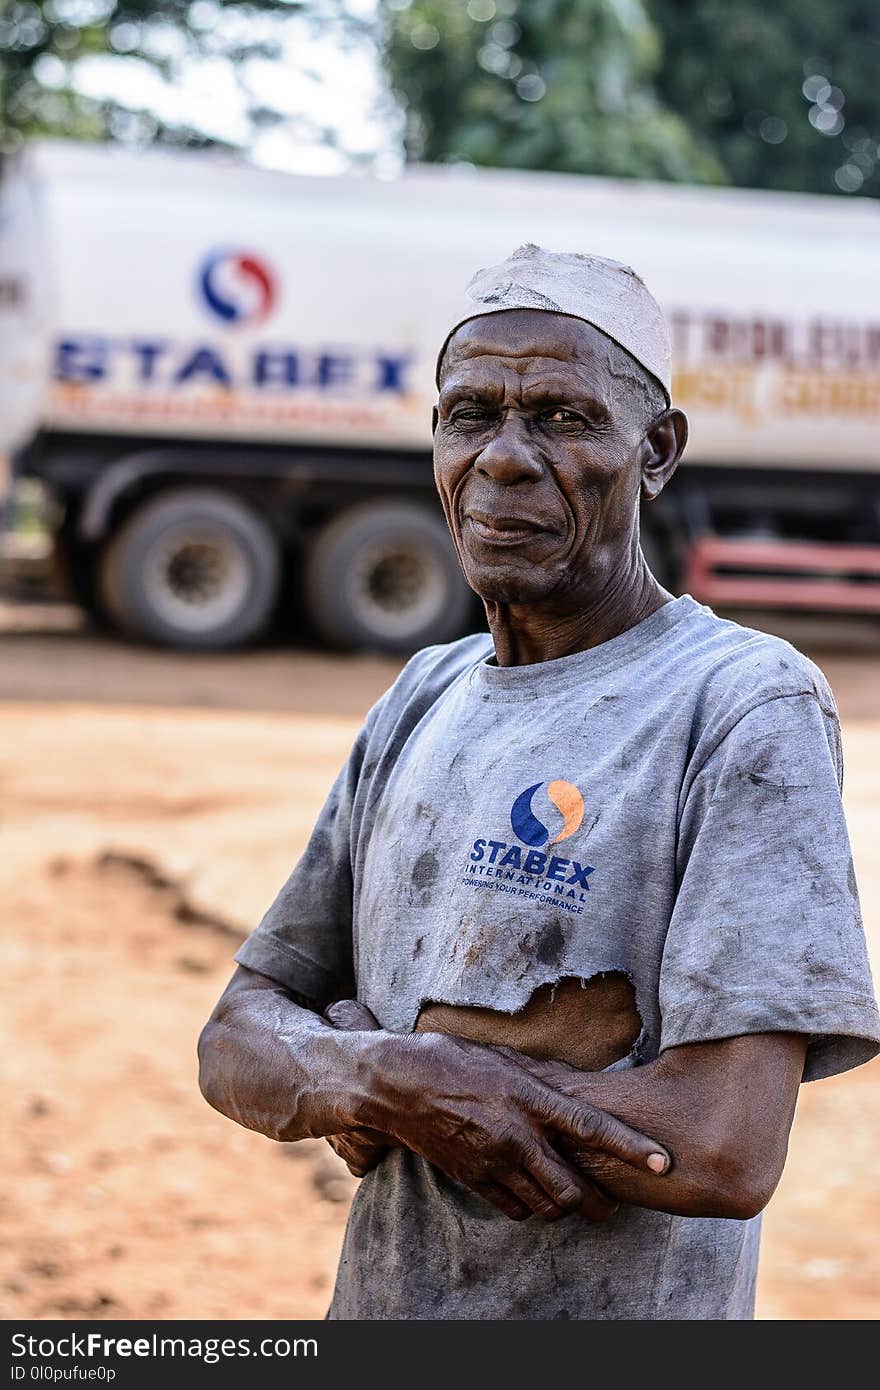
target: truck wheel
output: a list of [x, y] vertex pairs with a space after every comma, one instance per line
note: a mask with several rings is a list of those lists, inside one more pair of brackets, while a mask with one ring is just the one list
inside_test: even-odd
[[250, 507], [231, 494], [203, 489], [189, 489], [163, 493], [131, 513], [102, 555], [98, 579], [101, 598], [112, 619], [128, 634], [174, 647], [216, 649], [237, 646], [256, 638], [269, 621], [279, 590], [281, 565], [279, 542], [267, 523]]
[[320, 635], [333, 644], [348, 648], [411, 652], [423, 646], [451, 640], [464, 631], [474, 600], [463, 578], [443, 519], [420, 505], [403, 501], [390, 503], [376, 502], [355, 506], [340, 513], [317, 534], [311, 546], [306, 569], [306, 590], [310, 616]]

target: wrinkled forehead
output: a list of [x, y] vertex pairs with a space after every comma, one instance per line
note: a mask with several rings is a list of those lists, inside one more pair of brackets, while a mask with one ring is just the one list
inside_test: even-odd
[[472, 381], [482, 377], [514, 374], [525, 377], [543, 374], [582, 385], [588, 384], [602, 396], [611, 390], [613, 376], [612, 357], [621, 350], [606, 335], [584, 320], [544, 310], [514, 309], [483, 315], [467, 321], [454, 332], [446, 347], [439, 373], [441, 392], [454, 383]]

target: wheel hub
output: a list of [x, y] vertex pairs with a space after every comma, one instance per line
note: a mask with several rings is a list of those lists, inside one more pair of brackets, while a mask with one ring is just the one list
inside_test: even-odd
[[145, 566], [144, 583], [151, 605], [163, 620], [195, 633], [209, 630], [235, 617], [246, 599], [249, 580], [248, 558], [232, 534], [206, 527], [196, 529], [191, 526], [167, 533], [152, 549]]
[[446, 591], [445, 575], [439, 559], [428, 550], [420, 552], [404, 542], [385, 540], [381, 544], [365, 547], [351, 571], [349, 591], [352, 607], [370, 629], [392, 639], [403, 640], [436, 617], [443, 605]]
[[216, 596], [221, 589], [228, 569], [227, 557], [215, 547], [204, 544], [183, 544], [177, 551], [169, 556], [167, 563], [166, 580], [170, 589], [181, 601], [194, 603], [205, 602]]

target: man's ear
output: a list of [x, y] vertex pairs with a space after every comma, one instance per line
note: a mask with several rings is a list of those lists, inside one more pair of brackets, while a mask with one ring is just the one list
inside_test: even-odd
[[648, 428], [640, 446], [641, 484], [641, 496], [647, 502], [657, 497], [674, 473], [688, 439], [688, 425], [686, 417], [680, 409], [672, 407], [656, 418]]
[[432, 434], [436, 433], [439, 416], [438, 407], [435, 405], [432, 410]]

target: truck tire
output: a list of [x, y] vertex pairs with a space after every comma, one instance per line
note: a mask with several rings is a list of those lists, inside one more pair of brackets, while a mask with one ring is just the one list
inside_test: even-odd
[[141, 505], [125, 521], [102, 554], [98, 576], [100, 597], [112, 620], [128, 635], [178, 648], [203, 649], [233, 648], [253, 640], [266, 628], [278, 596], [281, 572], [280, 543], [270, 527], [253, 509], [230, 493], [193, 487], [164, 493]]
[[406, 653], [462, 635], [474, 606], [473, 594], [464, 581], [443, 518], [416, 503], [401, 501], [359, 504], [336, 515], [313, 539], [306, 565], [306, 595], [310, 616], [319, 634], [334, 646]]

